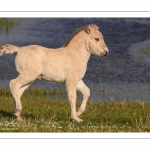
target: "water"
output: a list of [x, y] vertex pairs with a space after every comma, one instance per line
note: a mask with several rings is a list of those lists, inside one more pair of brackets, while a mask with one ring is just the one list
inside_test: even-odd
[[[29, 18], [20, 19], [20, 26], [15, 26], [8, 31], [10, 33], [0, 32], [0, 45], [7, 44], [14, 44], [20, 46], [35, 44], [41, 45], [46, 47], [55, 48], [61, 47], [65, 43], [75, 30], [84, 25], [93, 23], [98, 25], [104, 37], [104, 39], [109, 49], [110, 53], [107, 57], [100, 58], [96, 56], [92, 55], [89, 61], [87, 71], [83, 80], [89, 86], [91, 90], [91, 95], [90, 100], [97, 101], [111, 101], [116, 99], [123, 101], [130, 101], [145, 100], [150, 101], [149, 95], [150, 85], [150, 60], [148, 55], [144, 55], [139, 52], [141, 47], [150, 47], [150, 18]], [[0, 88], [9, 87], [9, 80], [16, 78], [18, 74], [16, 71], [14, 62], [15, 54], [11, 55], [4, 55], [0, 57]], [[32, 85], [32, 86], [44, 88], [47, 87], [51, 87], [64, 88], [65, 84], [54, 84], [44, 81], [40, 81], [36, 80]]]

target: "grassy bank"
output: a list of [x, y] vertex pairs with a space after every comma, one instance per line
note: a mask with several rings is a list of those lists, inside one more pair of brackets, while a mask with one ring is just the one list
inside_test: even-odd
[[[60, 99], [62, 100], [57, 100], [53, 97], [58, 94], [65, 93], [65, 91], [58, 91], [54, 89], [50, 92], [46, 90], [34, 89], [30, 89], [23, 94], [22, 101], [23, 109], [22, 114], [23, 122], [18, 122], [14, 120], [12, 115], [13, 107], [12, 97], [10, 93], [9, 89], [0, 89], [0, 132], [150, 132], [150, 104], [146, 102], [142, 101], [134, 102], [121, 102], [117, 101], [107, 102], [100, 102], [96, 103], [88, 101], [87, 105], [86, 110], [81, 117], [84, 121], [83, 123], [70, 122], [70, 108], [68, 100], [65, 98]], [[82, 101], [77, 101], [77, 107], [79, 107]], [[47, 96], [50, 94], [51, 97]], [[46, 96], [41, 96], [45, 94]]]

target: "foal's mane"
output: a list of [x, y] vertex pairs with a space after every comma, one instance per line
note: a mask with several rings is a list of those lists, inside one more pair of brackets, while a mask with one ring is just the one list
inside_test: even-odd
[[81, 31], [84, 30], [86, 33], [86, 29], [89, 27], [95, 28], [98, 29], [97, 25], [93, 24], [89, 24], [91, 25], [86, 25], [82, 27], [81, 27], [75, 31], [65, 44], [64, 43], [63, 47], [69, 46], [68, 45], [70, 42], [74, 37], [76, 35]]
[[84, 30], [87, 26], [88, 25], [81, 27], [75, 31], [65, 44], [64, 43], [63, 47], [69, 46], [68, 45], [75, 35], [77, 35], [80, 31]]

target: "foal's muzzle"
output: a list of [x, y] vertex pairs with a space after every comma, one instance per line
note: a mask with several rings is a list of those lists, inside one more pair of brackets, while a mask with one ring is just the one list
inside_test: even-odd
[[101, 56], [107, 56], [109, 54], [109, 50], [108, 49], [104, 49], [103, 54], [102, 52], [103, 55]]

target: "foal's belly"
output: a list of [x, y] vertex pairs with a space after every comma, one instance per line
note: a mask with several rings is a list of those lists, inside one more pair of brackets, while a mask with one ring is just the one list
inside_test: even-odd
[[43, 75], [39, 76], [39, 79], [48, 81], [53, 82], [64, 82], [66, 80], [64, 78], [60, 78], [54, 77], [50, 76], [52, 77], [47, 77]]
[[59, 71], [59, 72], [55, 70], [55, 71], [48, 70], [43, 72], [42, 73], [38, 78], [42, 80], [46, 80], [52, 82], [64, 82], [65, 80], [65, 71]]

